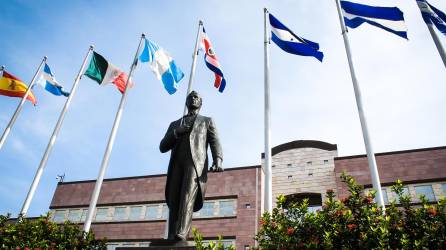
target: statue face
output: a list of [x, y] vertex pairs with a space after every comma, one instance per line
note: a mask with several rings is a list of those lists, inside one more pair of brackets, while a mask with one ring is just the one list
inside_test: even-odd
[[193, 109], [197, 109], [201, 108], [202, 103], [202, 99], [198, 94], [197, 92], [193, 91], [188, 95], [186, 102], [186, 105], [189, 110]]

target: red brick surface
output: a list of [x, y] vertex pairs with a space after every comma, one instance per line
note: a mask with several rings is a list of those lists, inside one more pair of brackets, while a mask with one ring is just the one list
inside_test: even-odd
[[[237, 213], [235, 218], [213, 219], [201, 219], [193, 221], [193, 226], [198, 228], [205, 238], [220, 235], [224, 237], [236, 237], [236, 249], [243, 249], [244, 245], [254, 246], [255, 227], [257, 222], [256, 217], [260, 216], [260, 168], [251, 167], [238, 169], [229, 169], [222, 173], [209, 173], [206, 199], [230, 196], [237, 196]], [[111, 180], [104, 180], [97, 206], [127, 203], [164, 202], [165, 176], [145, 176], [137, 178]], [[99, 238], [106, 237], [110, 240], [116, 241], [161, 239], [164, 235], [165, 222], [144, 222], [134, 223], [92, 223], [92, 229]], [[84, 182], [63, 183], [58, 185], [51, 203], [52, 208], [58, 207], [83, 206], [88, 207], [95, 182]], [[256, 186], [256, 170], [258, 172], [257, 187]], [[245, 208], [249, 202], [251, 208]], [[256, 188], [257, 190], [257, 205], [256, 202]]]
[[[392, 183], [399, 179], [405, 182], [431, 180], [442, 178], [446, 178], [446, 147], [438, 148], [414, 150], [391, 153], [376, 154], [376, 159], [381, 183], [388, 184]], [[335, 158], [335, 166], [336, 180], [338, 192], [341, 198], [348, 195], [346, 185], [340, 182], [340, 176], [343, 171], [353, 176], [359, 184], [366, 185], [371, 184], [370, 173], [366, 155], [359, 157], [343, 157]]]

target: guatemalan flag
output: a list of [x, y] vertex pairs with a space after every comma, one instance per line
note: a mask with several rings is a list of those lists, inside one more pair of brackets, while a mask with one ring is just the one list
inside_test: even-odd
[[64, 91], [63, 87], [57, 82], [49, 66], [45, 62], [45, 65], [38, 82], [42, 87], [51, 93], [58, 96], [64, 95], [62, 96], [69, 96], [69, 93]]
[[184, 74], [178, 66], [175, 63], [172, 57], [165, 50], [149, 39], [145, 39], [145, 43], [143, 51], [138, 59], [142, 62], [148, 62], [157, 79], [162, 81], [165, 89], [169, 94], [173, 94], [177, 91], [179, 82], [184, 76]]
[[322, 62], [324, 56], [322, 52], [319, 51], [319, 44], [305, 39], [296, 35], [276, 18], [271, 14], [269, 14], [269, 18], [271, 29], [272, 34], [271, 38], [273, 42], [277, 45], [283, 50], [289, 53], [304, 56], [311, 56], [316, 58]]
[[442, 12], [430, 4], [425, 0], [417, 0], [418, 7], [420, 8], [422, 15], [423, 18], [426, 24], [430, 25], [433, 24], [437, 27], [439, 31], [445, 35], [446, 35], [446, 17], [445, 13]]
[[214, 50], [205, 30], [203, 26], [203, 30], [201, 44], [202, 47], [205, 52], [204, 59], [206, 65], [210, 70], [214, 72], [215, 76], [215, 78], [214, 87], [218, 89], [218, 91], [222, 93], [224, 90], [226, 85], [226, 81], [221, 70], [221, 68], [217, 58]]
[[402, 11], [396, 7], [381, 7], [371, 6], [345, 1], [341, 1], [341, 6], [345, 23], [348, 27], [352, 28], [356, 28], [364, 23], [368, 23], [372, 25], [380, 28], [399, 36], [403, 38], [408, 39], [407, 34], [407, 29], [404, 22], [404, 16]]

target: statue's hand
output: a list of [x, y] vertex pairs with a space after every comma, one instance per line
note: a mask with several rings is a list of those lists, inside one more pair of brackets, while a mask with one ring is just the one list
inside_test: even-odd
[[210, 169], [211, 172], [222, 172], [225, 170], [222, 167], [222, 160], [218, 158], [212, 165], [212, 167]]
[[174, 134], [178, 137], [182, 136], [187, 133], [191, 131], [191, 126], [185, 125], [180, 125], [180, 127], [179, 127], [174, 130]]

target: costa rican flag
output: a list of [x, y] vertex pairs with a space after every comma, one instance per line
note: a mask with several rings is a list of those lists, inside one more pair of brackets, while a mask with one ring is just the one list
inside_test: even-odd
[[221, 70], [221, 67], [216, 56], [215, 52], [204, 28], [203, 26], [203, 32], [202, 36], [201, 45], [202, 47], [205, 52], [204, 60], [206, 64], [206, 65], [210, 70], [214, 72], [215, 76], [215, 78], [214, 87], [218, 89], [218, 91], [222, 93], [224, 90], [226, 85], [226, 81]]

